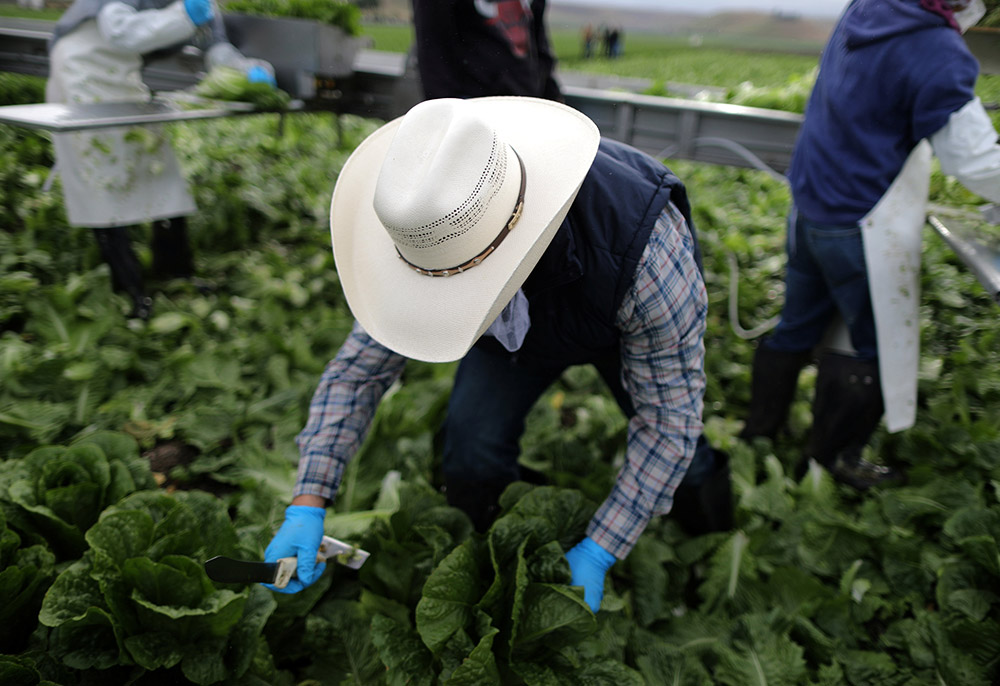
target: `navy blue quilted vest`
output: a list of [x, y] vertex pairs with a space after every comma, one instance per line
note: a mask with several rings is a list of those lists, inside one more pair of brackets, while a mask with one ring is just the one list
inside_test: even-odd
[[513, 357], [518, 364], [562, 367], [606, 358], [619, 347], [619, 333], [615, 325], [617, 311], [633, 279], [634, 273], [656, 220], [668, 201], [672, 201], [694, 232], [686, 192], [681, 181], [661, 163], [631, 147], [608, 139], [602, 139], [596, 157], [566, 218], [539, 262], [522, 287], [530, 303], [531, 326], [520, 351], [507, 354], [492, 337], [482, 337], [476, 346]]

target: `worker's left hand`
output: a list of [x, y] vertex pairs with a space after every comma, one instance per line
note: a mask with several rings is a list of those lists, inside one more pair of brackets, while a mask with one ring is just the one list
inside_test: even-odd
[[249, 67], [246, 72], [247, 79], [252, 83], [258, 83], [256, 82], [266, 83], [275, 88], [277, 84], [275, 78], [271, 72], [266, 68], [260, 65], [254, 65]]
[[605, 575], [616, 560], [615, 556], [610, 553], [588, 536], [564, 555], [569, 563], [572, 575], [572, 585], [584, 587], [584, 600], [595, 613], [599, 610], [603, 596]]

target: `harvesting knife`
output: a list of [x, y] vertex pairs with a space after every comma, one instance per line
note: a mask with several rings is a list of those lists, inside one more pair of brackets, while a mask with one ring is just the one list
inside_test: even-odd
[[[270, 562], [239, 560], [223, 556], [217, 556], [205, 561], [205, 570], [211, 580], [226, 583], [264, 583], [271, 584], [277, 588], [284, 588], [295, 575], [298, 558], [292, 557], [282, 558], [276, 562]], [[367, 551], [328, 536], [324, 536], [317, 557], [317, 561], [326, 561], [330, 560], [353, 569], [359, 569], [370, 555]]]

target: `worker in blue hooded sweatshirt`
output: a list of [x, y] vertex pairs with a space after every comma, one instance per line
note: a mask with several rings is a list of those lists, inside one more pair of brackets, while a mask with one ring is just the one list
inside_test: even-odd
[[[156, 127], [134, 128], [122, 127], [54, 135], [54, 147], [69, 224], [93, 229], [103, 259], [110, 267], [113, 286], [132, 298], [131, 318], [149, 319], [152, 301], [145, 290], [140, 266], [127, 234], [132, 225], [152, 221], [153, 274], [160, 277], [187, 277], [194, 271], [185, 218], [196, 210], [164, 131]], [[245, 72], [249, 80], [275, 85], [273, 68], [266, 61], [245, 57], [228, 41], [221, 16], [212, 0], [76, 0], [57, 21], [49, 46], [50, 70], [46, 92], [47, 102], [78, 104], [150, 101], [150, 89], [143, 83], [141, 71], [147, 54], [168, 54], [190, 43], [205, 50], [205, 67], [225, 66]]]
[[861, 451], [885, 415], [887, 431], [896, 432], [911, 427], [915, 421], [919, 348], [919, 267], [932, 155], [937, 155], [942, 171], [990, 201], [1000, 201], [1000, 150], [995, 129], [974, 90], [979, 68], [961, 34], [986, 12], [980, 0], [854, 0], [845, 10], [824, 51], [789, 170], [793, 206], [788, 223], [785, 301], [778, 327], [757, 349], [753, 363], [751, 405], [742, 437], [776, 436], [786, 419], [801, 368], [808, 363], [837, 314], [848, 328], [854, 353], [820, 352], [811, 427], [801, 468], [810, 457], [830, 470], [837, 479], [861, 489], [902, 476], [894, 468], [864, 460]]

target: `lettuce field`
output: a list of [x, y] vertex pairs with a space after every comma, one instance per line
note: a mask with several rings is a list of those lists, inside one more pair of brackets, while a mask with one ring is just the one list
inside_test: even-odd
[[[871, 457], [905, 467], [908, 483], [859, 494], [813, 468], [799, 481], [792, 476], [810, 419], [812, 368], [805, 372], [786, 438], [747, 444], [735, 438], [747, 407], [753, 342], [736, 333], [775, 316], [781, 304], [786, 188], [764, 172], [667, 161], [688, 185], [705, 258], [709, 295], [706, 432], [732, 458], [736, 524], [732, 531], [690, 538], [668, 517], [653, 522], [631, 555], [611, 568], [601, 612], [592, 614], [570, 581], [563, 552], [577, 541], [623, 459], [625, 419], [590, 368], [570, 369], [532, 410], [521, 461], [546, 477], [547, 485], [516, 483], [503, 496], [501, 515], [487, 535], [475, 535], [465, 515], [444, 504], [435, 447], [454, 366], [410, 363], [402, 383], [390, 390], [326, 520], [327, 534], [358, 543], [372, 554], [361, 570], [329, 567], [319, 583], [296, 596], [209, 581], [202, 562], [218, 554], [259, 560], [290, 498], [297, 454], [293, 439], [303, 425], [314, 384], [351, 326], [330, 253], [327, 213], [334, 181], [349, 153], [380, 122], [326, 114], [256, 116], [175, 126], [170, 132], [201, 211], [190, 219], [199, 281], [153, 282], [155, 316], [147, 323], [126, 320], [129, 303], [113, 291], [90, 232], [68, 227], [57, 187], [45, 189], [53, 152], [46, 135], [0, 126], [0, 683], [5, 685], [175, 684], [271, 686], [660, 685], [988, 686], [1000, 682], [1000, 330], [997, 307], [947, 246], [928, 229], [922, 278], [920, 405], [916, 427], [901, 434], [876, 434]], [[0, 75], [0, 103], [41, 101], [38, 82]], [[980, 201], [937, 173], [931, 201], [962, 210]], [[141, 259], [149, 263], [148, 226], [133, 234]], [[734, 297], [739, 323], [728, 315]]]

